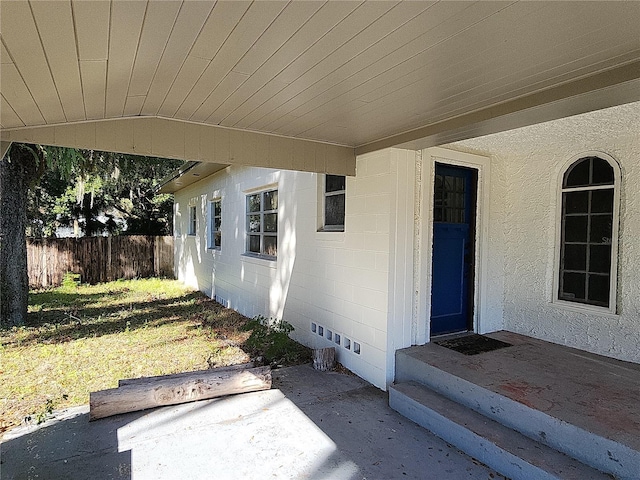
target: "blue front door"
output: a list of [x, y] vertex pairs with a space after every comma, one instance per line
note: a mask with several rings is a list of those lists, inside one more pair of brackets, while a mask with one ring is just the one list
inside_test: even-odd
[[431, 335], [436, 335], [470, 330], [472, 326], [473, 302], [473, 262], [474, 256], [473, 242], [475, 235], [475, 211], [476, 171], [466, 168], [449, 166], [437, 163], [435, 175], [432, 276], [431, 309]]

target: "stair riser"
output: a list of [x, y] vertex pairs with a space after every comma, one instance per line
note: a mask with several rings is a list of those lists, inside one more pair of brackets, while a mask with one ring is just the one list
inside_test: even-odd
[[392, 408], [454, 446], [505, 476], [514, 480], [528, 480], [532, 479], [549, 480], [557, 480], [559, 478], [528, 463], [524, 460], [508, 452], [484, 438], [474, 433], [392, 388], [389, 392], [389, 403]]
[[640, 462], [640, 453], [624, 445], [596, 435], [531, 408], [427, 364], [398, 351], [396, 362], [396, 382], [414, 381], [422, 384], [441, 394], [533, 439], [547, 445], [599, 470], [611, 473], [622, 479], [637, 479]]

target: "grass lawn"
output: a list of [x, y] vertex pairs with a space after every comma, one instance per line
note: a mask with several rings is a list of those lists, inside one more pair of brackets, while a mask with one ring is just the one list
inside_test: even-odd
[[[0, 331], [0, 432], [26, 421], [41, 422], [51, 410], [89, 403], [89, 392], [116, 387], [119, 379], [168, 374], [247, 362], [256, 357], [265, 357], [254, 340], [246, 344], [251, 332], [246, 330], [249, 319], [172, 280], [144, 279], [112, 282], [93, 286], [69, 283], [56, 289], [31, 292], [27, 326]], [[308, 349], [288, 339], [286, 357], [266, 360], [282, 364], [302, 363], [310, 359]]]

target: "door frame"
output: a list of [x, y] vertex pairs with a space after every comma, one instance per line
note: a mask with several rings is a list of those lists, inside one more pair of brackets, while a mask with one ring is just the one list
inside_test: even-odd
[[473, 303], [472, 332], [484, 333], [491, 330], [487, 319], [488, 271], [488, 228], [489, 212], [490, 158], [482, 156], [438, 147], [432, 147], [422, 151], [422, 181], [419, 195], [417, 195], [416, 216], [419, 220], [415, 233], [414, 243], [417, 247], [416, 272], [414, 279], [416, 283], [415, 314], [414, 325], [416, 325], [414, 344], [418, 345], [430, 342], [431, 293], [432, 279], [433, 225], [433, 205], [436, 163], [469, 168], [477, 171], [475, 243], [473, 267]]
[[[434, 309], [434, 283], [436, 279], [433, 272], [434, 264], [448, 263], [445, 258], [436, 257], [435, 238], [438, 234], [445, 236], [451, 235], [451, 232], [457, 230], [460, 225], [466, 225], [467, 232], [463, 241], [464, 249], [468, 254], [463, 254], [461, 270], [457, 279], [462, 281], [461, 291], [462, 295], [455, 304], [462, 308], [458, 313], [465, 313], [460, 320], [464, 320], [464, 326], [451, 316], [456, 315], [449, 310], [445, 315], [450, 319], [445, 321], [441, 319], [438, 322], [438, 330], [442, 330], [446, 323], [448, 330], [440, 333], [434, 333], [434, 319], [432, 310], [430, 321], [430, 336], [473, 331], [473, 315], [475, 304], [475, 279], [476, 239], [477, 169], [472, 169], [435, 161], [435, 177], [439, 168], [442, 175], [451, 175], [464, 179], [465, 187], [465, 204], [464, 220], [460, 223], [448, 222], [442, 218], [439, 223], [434, 219], [432, 225], [434, 239], [432, 251], [432, 277], [431, 308]], [[445, 241], [443, 236], [439, 241], [440, 249], [445, 248]], [[442, 299], [436, 302], [443, 308]], [[433, 202], [432, 203], [432, 210], [436, 210]], [[447, 226], [439, 226], [440, 222]], [[433, 200], [435, 203], [435, 191]]]

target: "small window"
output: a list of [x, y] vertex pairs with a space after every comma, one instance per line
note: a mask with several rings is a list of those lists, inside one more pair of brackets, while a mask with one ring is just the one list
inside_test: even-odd
[[468, 214], [465, 214], [469, 206], [464, 202], [467, 195], [465, 189], [465, 179], [461, 177], [443, 174], [436, 174], [435, 178], [434, 193], [434, 221], [448, 223], [466, 223]]
[[330, 175], [325, 175], [324, 196], [324, 213], [323, 230], [328, 231], [344, 231], [345, 219], [346, 180], [346, 176]]
[[189, 222], [188, 235], [192, 236], [196, 235], [197, 227], [197, 215], [196, 206], [194, 205], [190, 205], [189, 208]]
[[615, 299], [615, 256], [617, 241], [617, 230], [615, 226], [617, 222], [616, 193], [616, 172], [612, 163], [596, 156], [582, 157], [572, 164], [564, 173], [562, 180], [560, 254], [558, 285], [558, 299], [566, 301], [604, 307], [614, 310], [613, 303]]
[[278, 207], [278, 190], [271, 190], [263, 192], [247, 195], [246, 221], [247, 235], [246, 253], [268, 257], [277, 257], [277, 251]]
[[217, 199], [210, 202], [209, 207], [210, 225], [210, 229], [209, 248], [214, 249], [221, 249], [221, 223], [222, 213], [221, 200]]

